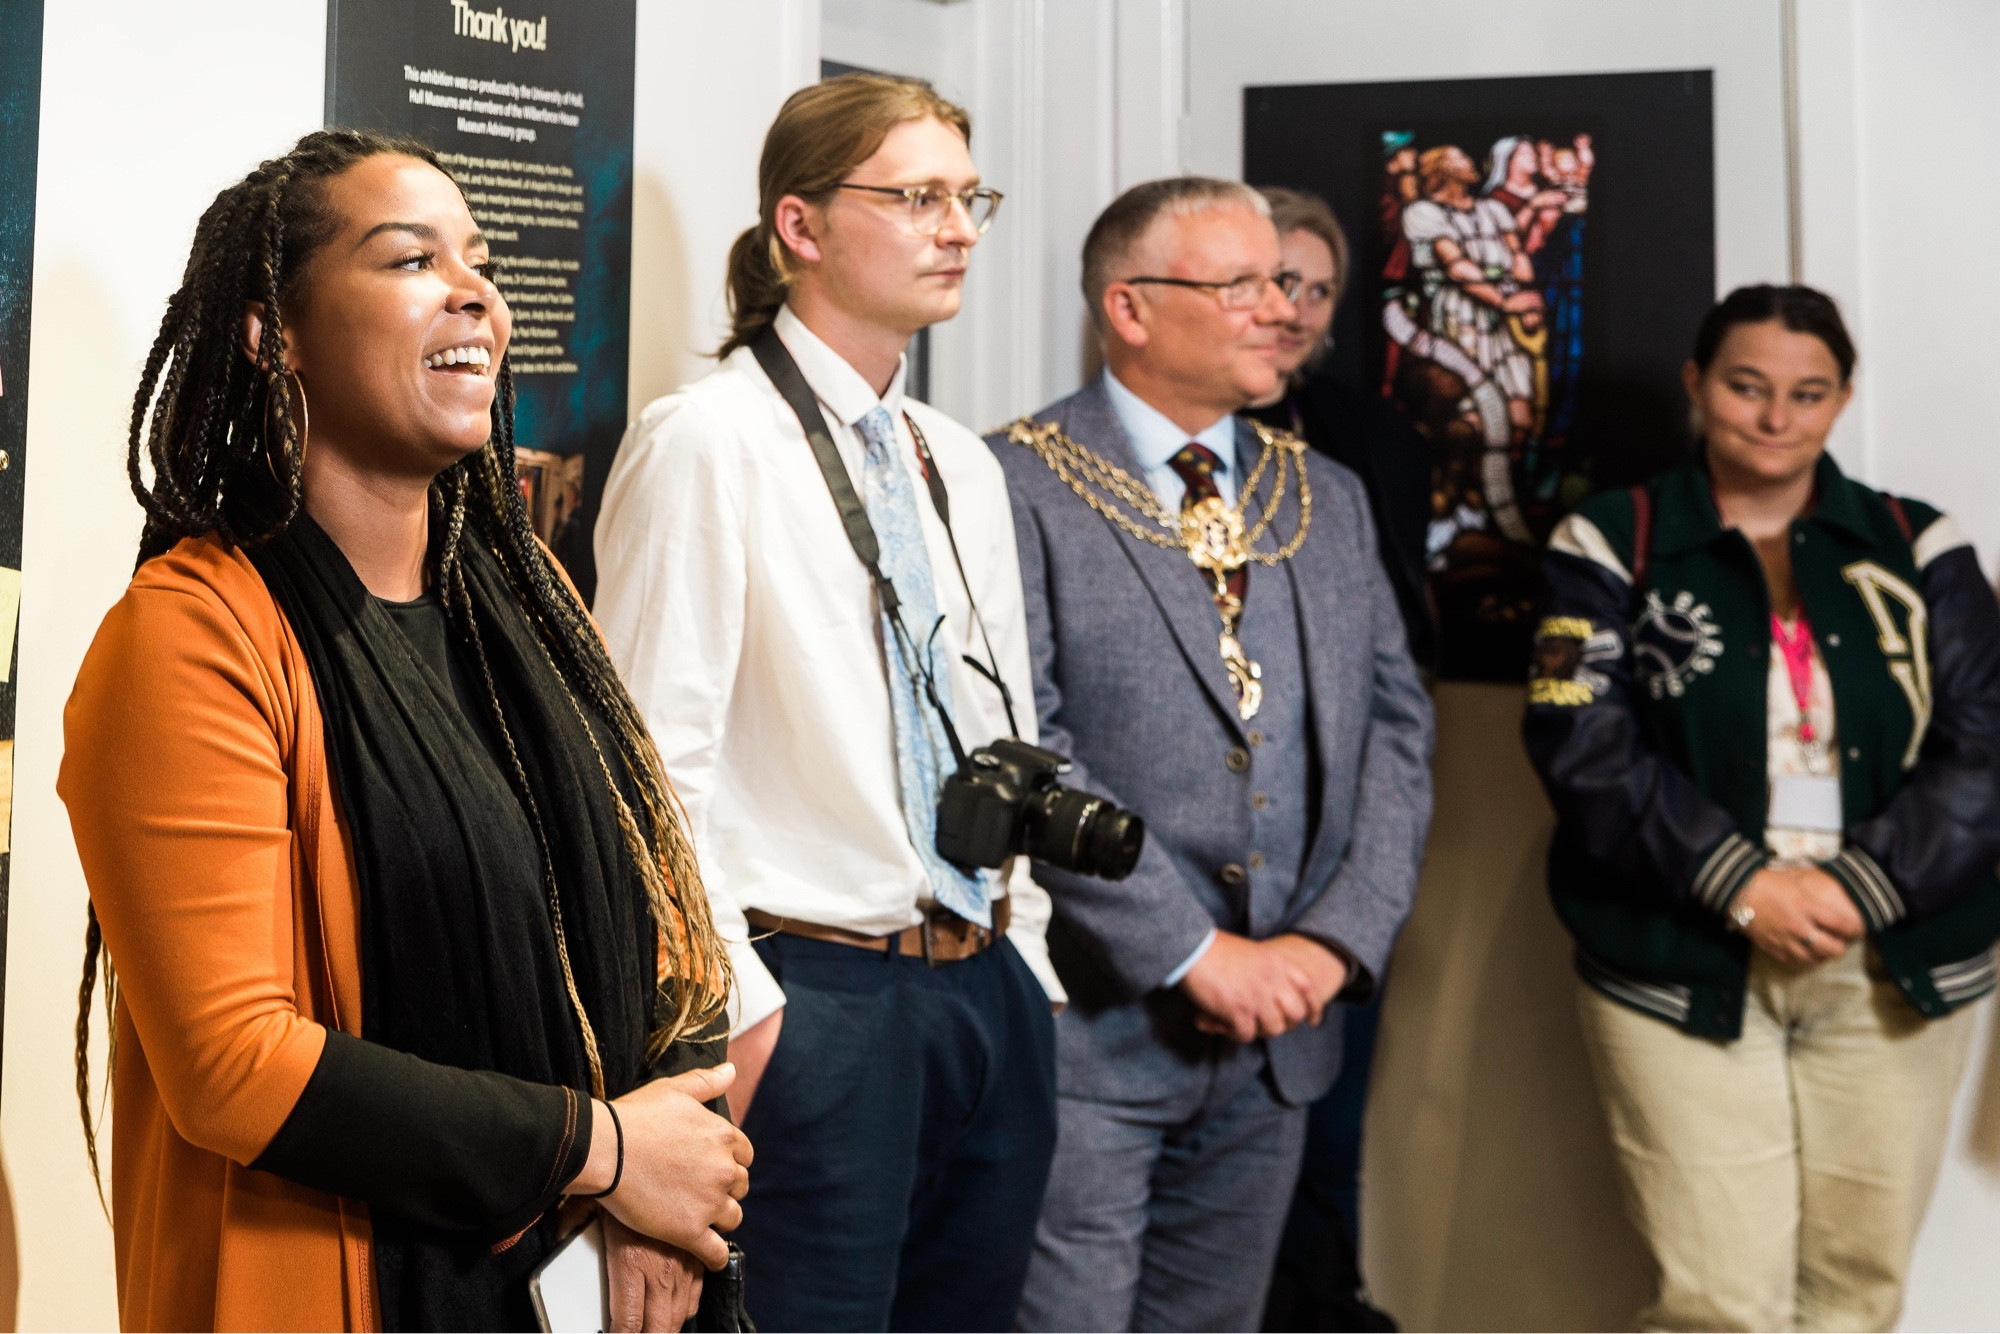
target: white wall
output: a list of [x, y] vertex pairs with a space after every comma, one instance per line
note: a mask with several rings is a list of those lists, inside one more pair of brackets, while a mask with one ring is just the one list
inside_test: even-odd
[[1933, 501], [1951, 510], [1979, 548], [1989, 574], [2000, 559], [2000, 469], [1995, 460], [1996, 421], [1991, 390], [2000, 348], [2000, 269], [1956, 242], [1957, 221], [2000, 216], [2000, 174], [1995, 171], [1994, 144], [2000, 132], [2000, 85], [1992, 62], [2000, 50], [2000, 7], [1983, 0], [1864, 0], [1853, 29], [1854, 117], [1858, 127], [1860, 345], [1866, 380], [1860, 396], [1874, 481]]
[[723, 278], [727, 249], [741, 231], [756, 221], [756, 167], [764, 132], [786, 96], [819, 77], [819, 9], [817, 0], [639, 0], [635, 91], [632, 336], [629, 401], [632, 411], [713, 367], [708, 355], [728, 331]]
[[276, 6], [256, 0], [208, 0], [197, 23], [180, 7], [129, 0], [46, 5], [26, 479], [14, 827], [0, 1133], [20, 1228], [20, 1323], [26, 1328], [116, 1328], [109, 1233], [87, 1173], [70, 1065], [86, 893], [54, 782], [62, 750], [61, 708], [96, 624], [130, 577], [140, 518], [124, 478], [126, 422], [140, 367], [187, 256], [195, 222], [217, 190], [321, 121], [325, 22], [323, 1]]
[[[1864, 369], [1855, 403], [1864, 420], [1871, 481], [1950, 510], [1979, 549], [1989, 576], [2000, 561], [2000, 418], [1990, 404], [2000, 350], [2000, 269], [1954, 243], [1959, 221], [2000, 216], [2000, 179], [1994, 172], [1994, 142], [2000, 135], [2000, 87], [1991, 62], [2000, 48], [2000, 7], [1983, 0], [1861, 0], [1849, 20], [1859, 207], [1854, 210], [1859, 278], [1857, 336]], [[1945, 1170], [1917, 1253], [1904, 1329], [2000, 1329], [2000, 1273], [1994, 1265], [1994, 1240], [2000, 1237], [2000, 1061], [1990, 1017], [1960, 1100]]]

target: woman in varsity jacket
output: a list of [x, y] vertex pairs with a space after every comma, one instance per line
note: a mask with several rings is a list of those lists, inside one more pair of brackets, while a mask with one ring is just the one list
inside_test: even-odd
[[2000, 606], [1950, 517], [1847, 479], [1824, 449], [1849, 394], [1855, 351], [1833, 302], [1811, 288], [1740, 288], [1706, 316], [1684, 375], [1702, 444], [1692, 461], [1639, 487], [1597, 495], [1550, 538], [1524, 737], [1559, 817], [1549, 868], [1555, 907], [1576, 940], [1581, 1022], [1609, 1119], [1630, 1213], [1658, 1265], [1658, 1286], [1642, 1329], [1890, 1329], [1897, 1320], [1908, 1259], [1932, 1187], [1972, 1028], [1971, 1003], [1994, 989], [2000, 898]]

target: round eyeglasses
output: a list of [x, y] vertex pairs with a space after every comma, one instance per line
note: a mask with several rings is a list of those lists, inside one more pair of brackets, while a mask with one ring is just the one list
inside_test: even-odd
[[912, 225], [918, 235], [935, 236], [944, 228], [954, 202], [963, 208], [976, 233], [983, 234], [991, 224], [1004, 197], [1002, 192], [986, 187], [976, 187], [953, 192], [938, 186], [877, 186], [841, 181], [838, 188], [900, 197], [906, 201]]
[[1135, 285], [1152, 284], [1213, 291], [1226, 309], [1241, 311], [1254, 309], [1262, 302], [1267, 285], [1276, 287], [1288, 302], [1297, 300], [1303, 277], [1295, 271], [1285, 270], [1273, 275], [1249, 275], [1226, 281], [1202, 281], [1156, 276], [1133, 277], [1121, 281]]

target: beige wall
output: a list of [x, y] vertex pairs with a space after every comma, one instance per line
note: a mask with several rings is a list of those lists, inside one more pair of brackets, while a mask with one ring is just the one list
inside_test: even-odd
[[1647, 1280], [1644, 1256], [1619, 1207], [1607, 1132], [1581, 1042], [1568, 940], [1549, 903], [1543, 870], [1554, 818], [1517, 738], [1526, 693], [1521, 687], [1446, 683], [1435, 691], [1438, 727], [1434, 825], [1416, 908], [1398, 944], [1388, 977], [1364, 1139], [1362, 1256], [1373, 1298], [1409, 1329], [1631, 1329]]

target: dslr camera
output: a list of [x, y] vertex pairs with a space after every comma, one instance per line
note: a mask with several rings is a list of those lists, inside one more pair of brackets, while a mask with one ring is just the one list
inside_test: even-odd
[[1010, 855], [1022, 854], [1064, 870], [1111, 880], [1123, 880], [1136, 867], [1145, 837], [1144, 821], [1137, 815], [1093, 794], [1058, 784], [1057, 778], [1071, 769], [1072, 763], [1055, 753], [1010, 737], [971, 752], [958, 772], [944, 783], [937, 816], [937, 848], [945, 858], [964, 867], [999, 867]]

